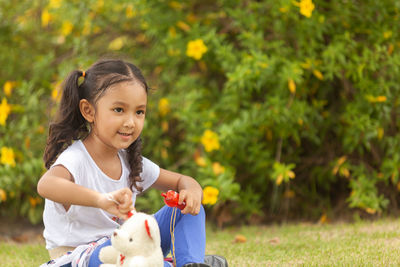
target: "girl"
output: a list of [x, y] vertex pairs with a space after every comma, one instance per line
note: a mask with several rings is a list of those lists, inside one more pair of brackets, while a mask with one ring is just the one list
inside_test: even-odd
[[[170, 189], [180, 192], [179, 203], [186, 202], [186, 207], [176, 215], [175, 226], [175, 242], [171, 242], [170, 223], [173, 209], [166, 206], [154, 215], [160, 227], [162, 251], [166, 254], [173, 248], [177, 266], [210, 266], [204, 264], [205, 242], [205, 214], [201, 205], [202, 191], [200, 186], [193, 178], [163, 169], [141, 155], [141, 134], [146, 114], [148, 87], [139, 69], [132, 64], [118, 60], [104, 60], [96, 63], [86, 71], [73, 71], [64, 82], [62, 98], [56, 119], [50, 126], [44, 157], [45, 165], [48, 170], [40, 179], [37, 186], [38, 193], [46, 199], [43, 219], [45, 227], [44, 236], [51, 259], [45, 266], [99, 266], [100, 262], [98, 256], [100, 248], [110, 245], [109, 237], [127, 215], [134, 207], [136, 195], [151, 187], [165, 191]], [[82, 76], [84, 82], [78, 82]], [[164, 266], [171, 266], [166, 261]]]

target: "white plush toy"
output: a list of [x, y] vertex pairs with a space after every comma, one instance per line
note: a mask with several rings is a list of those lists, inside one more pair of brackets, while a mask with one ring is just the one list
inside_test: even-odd
[[161, 246], [160, 232], [157, 222], [154, 217], [146, 214], [137, 212], [133, 214], [130, 218], [123, 223], [119, 229], [115, 230], [111, 238], [111, 246], [104, 247], [100, 250], [99, 259], [103, 262], [102, 267], [113, 267], [117, 266], [132, 267], [163, 267], [163, 256]]

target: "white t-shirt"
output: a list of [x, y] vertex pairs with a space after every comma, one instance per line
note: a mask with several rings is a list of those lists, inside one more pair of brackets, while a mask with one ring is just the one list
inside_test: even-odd
[[[46, 248], [51, 249], [60, 246], [69, 246], [73, 247], [94, 241], [104, 236], [110, 235], [120, 225], [115, 221], [115, 217], [101, 209], [75, 205], [71, 205], [67, 212], [62, 204], [46, 199], [43, 220], [45, 228], [43, 235], [46, 241]], [[81, 140], [75, 142], [59, 155], [56, 161], [52, 166], [61, 165], [65, 167], [73, 176], [75, 183], [102, 193], [108, 193], [129, 186], [129, 169], [126, 158], [126, 153], [123, 149], [118, 153], [122, 167], [122, 174], [119, 180], [112, 179], [102, 172], [91, 157]], [[143, 181], [139, 183], [145, 191], [156, 181], [159, 176], [160, 170], [159, 166], [147, 159], [143, 157], [143, 170], [140, 175]], [[133, 202], [135, 202], [138, 193], [133, 187]]]

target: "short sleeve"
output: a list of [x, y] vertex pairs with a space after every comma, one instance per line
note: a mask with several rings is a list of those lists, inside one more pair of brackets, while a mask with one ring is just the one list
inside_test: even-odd
[[157, 179], [158, 179], [160, 172], [160, 167], [156, 164], [150, 160], [144, 157], [142, 157], [143, 169], [141, 174], [140, 175], [143, 181], [139, 184], [143, 187], [143, 190], [145, 190], [152, 186]]
[[61, 165], [69, 171], [74, 178], [75, 179], [77, 179], [77, 176], [78, 178], [81, 171], [82, 166], [81, 166], [83, 161], [84, 163], [84, 158], [83, 158], [81, 153], [75, 151], [75, 149], [67, 149], [64, 153], [60, 154], [56, 161], [54, 163], [51, 167], [52, 168], [56, 166]]

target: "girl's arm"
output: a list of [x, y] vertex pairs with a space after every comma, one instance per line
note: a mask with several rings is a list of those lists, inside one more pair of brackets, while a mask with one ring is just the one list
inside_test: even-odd
[[132, 202], [132, 193], [130, 189], [124, 188], [110, 193], [112, 196], [119, 204], [109, 200], [106, 195], [74, 183], [74, 179], [70, 173], [65, 167], [59, 165], [51, 168], [41, 177], [38, 183], [37, 188], [38, 193], [44, 198], [63, 204], [67, 211], [71, 205], [79, 205], [100, 208], [112, 214], [124, 219], [127, 219], [127, 213], [133, 209]]
[[201, 203], [203, 195], [202, 189], [200, 185], [196, 180], [191, 177], [187, 176], [160, 168], [160, 174], [158, 178], [152, 187], [163, 191], [172, 190], [179, 192], [179, 205], [184, 201], [186, 202], [186, 207], [182, 211], [182, 213], [187, 214], [197, 215], [200, 211]]

